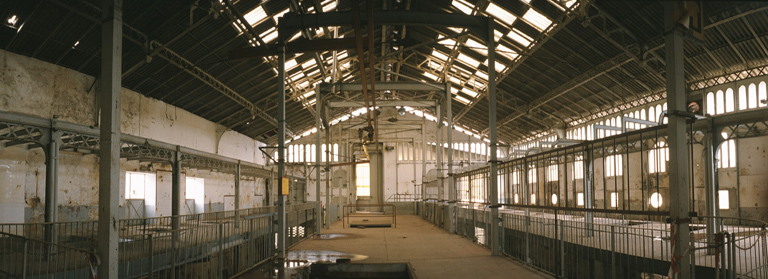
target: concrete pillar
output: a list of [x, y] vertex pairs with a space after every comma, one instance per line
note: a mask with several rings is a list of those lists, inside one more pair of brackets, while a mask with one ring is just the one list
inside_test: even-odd
[[447, 120], [447, 142], [449, 147], [447, 152], [448, 170], [449, 208], [450, 220], [449, 233], [455, 233], [456, 225], [456, 191], [453, 173], [453, 146], [452, 135], [453, 131], [452, 110], [452, 105], [451, 86], [449, 82], [445, 86], [445, 101]]
[[234, 203], [235, 214], [235, 218], [234, 227], [239, 229], [240, 225], [240, 220], [241, 216], [240, 209], [241, 198], [240, 194], [241, 182], [241, 162], [239, 159], [237, 165], [235, 166], [234, 183], [235, 205]]
[[686, 118], [683, 114], [687, 111], [686, 100], [686, 91], [684, 71], [684, 49], [683, 32], [677, 24], [674, 17], [674, 9], [677, 2], [664, 2], [664, 8], [666, 52], [666, 77], [668, 112], [668, 139], [670, 157], [669, 168], [670, 203], [670, 216], [674, 232], [672, 256], [677, 262], [677, 270], [673, 270], [673, 278], [687, 279], [691, 277], [690, 271], [691, 265], [689, 257], [685, 255], [690, 245], [689, 238], [689, 196], [690, 188], [688, 175], [689, 171], [688, 152], [686, 134]]
[[[369, 163], [370, 175], [370, 196], [367, 202], [369, 204], [383, 204], [384, 200], [384, 191], [383, 186], [384, 182], [383, 155], [382, 149], [377, 153], [373, 144], [369, 144], [367, 149], [368, 149], [370, 161]], [[370, 211], [375, 212], [383, 212], [383, 207], [379, 206], [374, 207], [370, 207]]]
[[278, 122], [278, 172], [277, 176], [278, 186], [278, 212], [277, 216], [278, 220], [277, 237], [278, 249], [277, 254], [278, 260], [284, 260], [286, 249], [286, 232], [285, 197], [282, 192], [283, 184], [283, 178], [285, 175], [285, 114], [285, 45], [279, 46], [278, 63], [278, 114], [277, 118]]
[[489, 122], [490, 148], [490, 194], [491, 204], [490, 208], [491, 238], [491, 245], [492, 255], [499, 255], [501, 235], [499, 226], [500, 222], [498, 211], [499, 204], [498, 197], [498, 164], [497, 151], [498, 147], [497, 134], [496, 95], [495, 47], [493, 28], [494, 24], [493, 18], [489, 18], [488, 23], [486, 40], [488, 47], [488, 67], [489, 71], [488, 76]]
[[[45, 203], [45, 211], [44, 216], [46, 224], [58, 221], [57, 215], [58, 201], [57, 197], [58, 187], [58, 173], [59, 151], [60, 140], [61, 132], [58, 132], [51, 129], [49, 141], [45, 150], [46, 160]], [[45, 230], [45, 240], [52, 243], [58, 243], [57, 227], [53, 225], [46, 225]], [[56, 120], [52, 119], [52, 127]]]
[[104, 279], [118, 279], [118, 221], [120, 217], [118, 210], [119, 201], [120, 153], [120, 109], [122, 54], [122, 0], [102, 0], [102, 48], [101, 52], [100, 97], [101, 102], [99, 166], [99, 196], [97, 250], [101, 263], [98, 269], [98, 277]]

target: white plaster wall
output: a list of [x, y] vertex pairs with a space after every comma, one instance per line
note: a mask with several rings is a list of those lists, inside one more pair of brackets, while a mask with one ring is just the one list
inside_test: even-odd
[[[94, 78], [78, 72], [42, 61], [0, 50], [0, 111], [9, 111], [48, 119], [57, 116], [59, 120], [91, 126], [97, 125], [98, 113]], [[123, 88], [121, 99], [121, 132], [166, 142], [259, 164], [264, 164], [265, 160], [257, 149], [264, 144], [183, 110], [155, 99], [148, 98], [136, 92]], [[42, 148], [28, 149], [20, 147], [0, 147], [0, 222], [42, 221], [45, 196], [45, 158]], [[66, 152], [61, 152], [59, 165], [58, 184], [59, 221], [67, 221], [73, 219], [97, 219], [98, 181], [98, 156]], [[156, 216], [170, 216], [171, 182], [170, 166], [165, 165], [166, 170], [157, 171], [157, 194]], [[233, 187], [233, 176], [210, 173], [200, 174], [206, 178], [206, 184], [211, 184], [210, 203], [223, 202], [221, 191], [233, 194], [227, 187]], [[120, 206], [125, 206], [125, 170], [137, 171], [140, 167], [138, 162], [121, 160]], [[253, 193], [257, 187], [263, 187], [263, 180], [256, 182], [251, 179], [242, 190]], [[259, 204], [251, 197], [243, 198], [243, 207]], [[182, 176], [182, 190], [185, 180]]]

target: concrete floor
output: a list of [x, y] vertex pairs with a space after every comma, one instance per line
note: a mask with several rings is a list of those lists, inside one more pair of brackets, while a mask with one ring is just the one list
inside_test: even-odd
[[397, 217], [397, 228], [342, 228], [342, 222], [336, 222], [332, 224], [330, 229], [323, 230], [322, 234], [346, 234], [350, 237], [326, 239], [315, 238], [303, 241], [290, 250], [329, 250], [369, 256], [368, 258], [357, 262], [364, 263], [397, 262], [410, 262], [412, 268], [419, 279], [442, 278], [554, 278], [506, 257], [492, 257], [490, 250], [458, 235], [450, 234], [446, 231], [435, 226], [415, 215], [402, 215]]

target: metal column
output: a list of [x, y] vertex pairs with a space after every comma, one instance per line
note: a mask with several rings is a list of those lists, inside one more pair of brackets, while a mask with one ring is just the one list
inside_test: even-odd
[[[330, 155], [330, 142], [331, 142], [330, 138], [331, 136], [330, 125], [328, 125], [325, 130], [326, 134], [326, 146], [327, 144], [326, 151], [327, 157], [326, 164], [327, 168], [326, 169], [326, 207], [329, 208], [326, 215], [326, 229], [330, 228], [330, 224], [332, 223], [330, 212], [330, 208], [332, 195], [331, 186], [331, 182], [332, 174], [331, 176]], [[325, 112], [325, 118], [327, 122], [329, 118], [327, 114], [327, 109]], [[318, 98], [315, 102], [321, 102]], [[337, 206], [336, 215], [339, 212]]]
[[422, 151], [422, 168], [421, 187], [422, 201], [426, 201], [427, 198], [426, 193], [426, 186], [425, 182], [426, 174], [426, 157], [427, 153], [426, 130], [426, 117], [422, 109], [422, 122], [423, 120], [421, 132], [422, 136], [422, 145], [421, 143]]
[[176, 260], [177, 253], [176, 253], [180, 237], [180, 227], [181, 199], [181, 157], [180, 146], [176, 145], [176, 150], [173, 154], [172, 177], [172, 212], [171, 216], [172, 226], [172, 237], [170, 245], [172, 250], [171, 255], [171, 261], [172, 267], [170, 270], [171, 278], [176, 278], [176, 270], [175, 266], [177, 261]]
[[239, 229], [240, 225], [240, 217], [241, 219], [240, 207], [241, 199], [240, 195], [241, 191], [241, 162], [239, 159], [235, 169], [234, 179], [234, 183], [235, 190], [234, 188], [235, 202], [234, 206], [235, 212], [235, 216], [234, 227]]
[[[321, 93], [318, 87], [316, 86], [315, 90], [316, 102], [315, 116], [316, 132], [316, 156], [317, 158], [315, 166], [316, 180], [316, 199], [317, 203], [316, 226], [316, 233], [319, 234], [321, 230], [322, 222], [321, 191], [320, 192], [321, 182], [321, 176], [320, 172], [321, 168], [321, 159], [320, 161], [322, 151], [321, 146], [321, 134], [322, 128], [321, 115], [320, 113], [322, 108]], [[327, 198], [325, 205], [327, 209], [326, 215], [330, 216], [330, 205]], [[329, 192], [326, 192], [326, 196], [328, 196]]]
[[[584, 149], [582, 158], [583, 158], [583, 190], [584, 208], [591, 209], [595, 208], [594, 203], [595, 199], [594, 188], [594, 159], [592, 155], [592, 148], [588, 149]], [[591, 237], [594, 233], [594, 212], [585, 212], [585, 226], [586, 230], [585, 234]]]
[[278, 63], [278, 114], [277, 118], [278, 124], [278, 172], [277, 176], [278, 184], [278, 220], [277, 237], [278, 249], [277, 254], [278, 260], [285, 260], [286, 241], [285, 198], [282, 192], [283, 186], [283, 178], [285, 175], [285, 132], [286, 134], [285, 124], [285, 46], [280, 44], [277, 65]]
[[494, 35], [493, 30], [494, 22], [493, 18], [489, 18], [488, 23], [486, 40], [488, 47], [488, 88], [489, 110], [490, 158], [490, 193], [491, 205], [490, 212], [491, 216], [490, 220], [491, 228], [491, 245], [492, 255], [499, 255], [500, 245], [500, 232], [498, 212], [499, 203], [498, 198], [498, 179], [497, 175], [498, 171], [497, 150], [498, 146], [497, 135], [496, 94], [495, 48]]
[[453, 174], [453, 148], [452, 135], [453, 131], [452, 110], [451, 84], [445, 84], [445, 101], [447, 120], [447, 135], [448, 149], [449, 151], [447, 156], [448, 166], [449, 207], [450, 220], [449, 233], [455, 233], [456, 227], [456, 192]]
[[666, 78], [668, 110], [668, 136], [670, 156], [669, 169], [670, 203], [670, 215], [674, 232], [672, 258], [678, 270], [672, 270], [674, 278], [686, 279], [691, 278], [691, 269], [690, 257], [685, 256], [690, 245], [689, 226], [690, 221], [689, 212], [689, 182], [688, 173], [689, 169], [686, 133], [686, 119], [684, 115], [686, 110], [686, 91], [684, 71], [684, 49], [683, 32], [674, 19], [674, 9], [677, 2], [665, 2], [664, 7], [666, 51]]
[[[715, 136], [714, 130], [706, 133], [704, 139], [704, 151], [705, 184], [706, 212], [705, 215], [713, 216], [719, 216], [719, 197], [718, 195], [719, 185], [716, 173], [716, 155], [717, 147], [721, 144], [722, 140], [718, 140], [720, 135]], [[706, 229], [708, 244], [713, 247], [715, 246], [714, 238], [720, 227], [718, 218], [707, 218], [707, 224]], [[715, 252], [715, 249], [708, 249], [707, 253], [711, 255]], [[714, 129], [714, 123], [710, 122], [712, 124], [711, 128]]]
[[118, 254], [119, 184], [120, 170], [119, 166], [120, 158], [120, 104], [122, 57], [122, 0], [103, 0], [102, 5], [102, 38], [100, 86], [101, 90], [100, 96], [101, 100], [99, 167], [99, 194], [97, 252], [101, 263], [98, 269], [98, 277], [104, 279], [118, 279]]
[[[44, 219], [46, 223], [56, 222], [58, 220], [57, 215], [58, 201], [57, 197], [58, 187], [58, 174], [59, 148], [61, 132], [57, 132], [52, 129], [49, 131], [50, 137], [45, 154], [46, 156], [46, 174], [45, 197], [45, 212]], [[45, 240], [52, 243], [57, 243], [58, 237], [57, 229], [55, 225], [46, 225], [45, 230]], [[54, 118], [51, 123], [51, 127], [53, 127], [56, 121]]]
[[436, 118], [437, 122], [436, 131], [436, 146], [435, 150], [436, 154], [436, 158], [435, 169], [437, 173], [437, 183], [438, 187], [437, 198], [437, 202], [440, 203], [444, 198], [443, 173], [443, 162], [442, 158], [443, 152], [442, 136], [442, 132], [443, 114], [441, 105], [438, 104], [436, 107]]

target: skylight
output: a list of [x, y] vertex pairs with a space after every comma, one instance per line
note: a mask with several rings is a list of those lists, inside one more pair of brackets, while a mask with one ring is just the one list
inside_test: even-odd
[[[495, 68], [497, 72], [502, 72], [506, 67], [506, 65], [498, 62], [500, 61], [495, 61]], [[483, 64], [487, 66], [488, 64], [488, 60], [486, 60]]]
[[516, 18], [516, 17], [502, 8], [498, 6], [493, 3], [489, 3], [488, 8], [487, 6], [486, 12], [492, 15], [501, 21], [511, 26]]
[[465, 88], [462, 89], [461, 92], [465, 93], [470, 96], [474, 98], [477, 97], [478, 93], [471, 90], [465, 87]]
[[468, 40], [467, 38], [466, 46], [478, 52], [479, 53], [487, 55], [487, 49], [486, 45], [484, 45], [470, 38]]
[[285, 14], [289, 12], [289, 9], [287, 8], [282, 11], [279, 12], [273, 16], [275, 23], [278, 23], [278, 18], [283, 16]]
[[434, 48], [431, 54], [437, 58], [443, 61], [447, 61], [448, 57], [447, 55], [435, 49]]
[[276, 39], [278, 35], [278, 33], [275, 27], [273, 27], [262, 33], [261, 32], [260, 36], [263, 42], [266, 44]]
[[472, 5], [470, 5], [467, 1], [463, 0], [453, 0], [451, 4], [454, 7], [458, 9], [468, 15], [472, 13]]
[[298, 65], [295, 59], [290, 59], [285, 62], [285, 69], [288, 70]]
[[307, 70], [315, 66], [316, 64], [315, 60], [313, 59], [311, 59], [306, 62], [302, 64], [302, 68], [306, 70]]
[[256, 25], [261, 22], [268, 17], [265, 11], [261, 5], [260, 5], [243, 16], [247, 23], [254, 27]]
[[524, 46], [527, 47], [530, 45], [533, 40], [533, 39], [516, 29], [513, 29], [507, 36]]
[[503, 37], [504, 34], [500, 31], [496, 30], [494, 30], [494, 39], [497, 43], [499, 41], [501, 37]]
[[456, 58], [460, 61], [466, 64], [475, 68], [477, 68], [480, 64], [480, 62], [462, 53], [459, 53], [458, 57]]
[[496, 49], [499, 54], [511, 60], [513, 60], [518, 57], [518, 53], [502, 44], [499, 44]]
[[332, 11], [336, 9], [336, 1], [334, 0], [326, 0], [321, 4], [322, 6], [323, 13]]
[[441, 71], [442, 69], [442, 65], [441, 63], [437, 63], [433, 61], [430, 60], [428, 63], [428, 67], [429, 67], [437, 71]]
[[437, 76], [433, 74], [428, 72], [424, 72], [424, 76], [434, 81], [436, 81], [438, 77]]
[[487, 81], [489, 77], [488, 76], [485, 72], [479, 71], [478, 71], [474, 74], [478, 77], [486, 81]]
[[470, 101], [467, 99], [458, 95], [455, 95], [454, 98], [458, 101], [466, 105], [467, 103], [468, 105]]
[[541, 31], [545, 30], [552, 22], [551, 20], [550, 20], [545, 16], [539, 13], [533, 9], [529, 9], [523, 17], [526, 20], [530, 23], [535, 27]]

